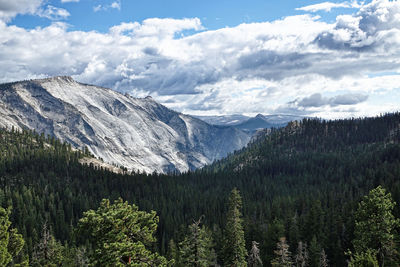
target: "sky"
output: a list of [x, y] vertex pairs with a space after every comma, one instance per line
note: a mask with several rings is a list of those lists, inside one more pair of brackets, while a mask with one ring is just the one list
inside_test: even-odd
[[287, 114], [333, 118], [372, 116], [400, 110], [400, 2], [385, 0], [355, 1], [251, 0], [205, 0], [201, 1], [183, 0], [0, 0], [0, 82], [6, 82], [63, 75], [72, 76], [76, 81], [107, 87], [137, 97], [151, 96], [159, 102], [177, 111], [194, 115], [267, 114]]

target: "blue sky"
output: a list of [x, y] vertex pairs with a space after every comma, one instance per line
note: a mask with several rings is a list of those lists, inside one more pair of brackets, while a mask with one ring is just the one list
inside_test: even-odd
[[400, 58], [400, 2], [385, 0], [359, 1], [355, 0], [333, 1], [258, 0], [238, 1], [146, 0], [0, 0], [0, 82], [5, 82], [62, 75], [69, 75], [78, 81], [103, 86], [138, 97], [151, 96], [168, 107], [185, 113], [202, 115], [245, 114], [291, 114], [332, 118], [370, 116], [399, 110]]
[[[214, 30], [225, 27], [233, 27], [242, 23], [246, 23], [272, 21], [283, 17], [306, 13], [303, 11], [295, 9], [315, 4], [321, 3], [321, 1], [315, 0], [249, 0], [245, 1], [219, 0], [205, 0], [201, 1], [187, 0], [148, 0], [144, 1], [134, 0], [84, 0], [62, 3], [61, 0], [48, 0], [45, 5], [49, 5], [67, 10], [70, 14], [66, 20], [71, 26], [70, 30], [82, 30], [87, 31], [94, 30], [102, 32], [106, 32], [109, 28], [122, 22], [137, 21], [142, 21], [148, 18], [191, 18], [196, 17], [202, 20], [203, 26], [209, 30]], [[52, 20], [41, 18], [35, 15], [23, 14], [16, 17], [11, 23], [21, 27], [30, 28], [47, 26], [51, 24]], [[324, 12], [322, 20], [331, 21], [335, 19], [337, 14], [347, 13], [351, 13], [354, 9], [337, 8], [328, 13]], [[103, 7], [96, 11], [99, 6]], [[339, 3], [344, 1], [335, 1]], [[117, 3], [112, 7], [113, 3]]]

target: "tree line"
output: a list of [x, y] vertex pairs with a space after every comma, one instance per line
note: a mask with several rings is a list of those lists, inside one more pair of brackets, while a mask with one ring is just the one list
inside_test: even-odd
[[[154, 211], [150, 212], [140, 211], [135, 204], [131, 205], [120, 198], [111, 203], [107, 198], [102, 200], [97, 210], [85, 211], [75, 230], [80, 240], [84, 240], [80, 247], [65, 248], [56, 240], [45, 223], [40, 241], [35, 247], [31, 260], [31, 266], [179, 266], [198, 267], [219, 266], [212, 231], [201, 223], [202, 218], [193, 222], [188, 228], [187, 234], [177, 246], [171, 239], [168, 255], [164, 257], [153, 251], [152, 246], [156, 241], [155, 234], [159, 218]], [[397, 253], [395, 241], [396, 228], [400, 227], [400, 219], [395, 218], [392, 212], [396, 204], [386, 190], [379, 186], [369, 192], [358, 205], [355, 222], [354, 251], [348, 251], [349, 258], [347, 262], [349, 267], [372, 266], [398, 266], [399, 260]], [[222, 266], [252, 267], [263, 266], [258, 242], [253, 241], [249, 253], [246, 249], [241, 208], [242, 200], [238, 189], [233, 189], [230, 194], [226, 222], [222, 235], [223, 249], [221, 253]], [[270, 262], [272, 266], [286, 267], [299, 266], [329, 266], [329, 260], [324, 249], [319, 250], [314, 238], [308, 249], [307, 243], [299, 242], [296, 253], [293, 258], [285, 237], [280, 237], [274, 252], [275, 256]], [[0, 208], [0, 266], [29, 266], [29, 259], [21, 253], [25, 241], [17, 229], [11, 227], [9, 217], [11, 209]]]

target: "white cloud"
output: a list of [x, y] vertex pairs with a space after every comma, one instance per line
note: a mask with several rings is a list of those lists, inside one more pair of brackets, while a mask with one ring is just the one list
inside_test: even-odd
[[108, 5], [103, 5], [99, 4], [99, 5], [93, 7], [93, 11], [96, 12], [102, 11], [106, 11], [110, 9], [116, 9], [121, 10], [121, 1], [119, 0], [117, 0]]
[[121, 9], [121, 5], [120, 2], [114, 2], [109, 6], [112, 8], [120, 10]]
[[[199, 19], [148, 19], [142, 22], [129, 22], [111, 27], [107, 33], [70, 31], [64, 23], [54, 23], [48, 27], [29, 30], [0, 23], [0, 82], [55, 75], [72, 75], [76, 80], [112, 88], [138, 96], [151, 95], [168, 106], [182, 112], [201, 114], [266, 113], [292, 113], [333, 117], [379, 113], [399, 107], [397, 98], [389, 97], [397, 94], [400, 82], [400, 33], [400, 2], [381, 0], [363, 6], [353, 15], [338, 16], [335, 23], [326, 23], [310, 15], [293, 16], [271, 22], [244, 24], [231, 28], [225, 28], [214, 31], [205, 31]], [[303, 100], [320, 93], [322, 105], [306, 105]], [[184, 31], [198, 32], [185, 38]], [[377, 99], [385, 99], [381, 104], [375, 104]], [[373, 73], [390, 73], [376, 77]]]
[[44, 9], [42, 9], [36, 12], [37, 15], [51, 20], [58, 20], [65, 19], [70, 16], [70, 14], [66, 9], [54, 7], [54, 6], [49, 5]]
[[304, 11], [309, 12], [316, 12], [320, 11], [331, 12], [332, 9], [339, 8], [359, 8], [363, 5], [360, 4], [359, 5], [357, 1], [350, 2], [346, 1], [347, 2], [337, 3], [329, 2], [325, 2], [317, 4], [296, 8], [296, 10]]
[[55, 20], [66, 19], [70, 14], [66, 9], [55, 7], [51, 5], [43, 5], [48, 1], [42, 0], [0, 0], [0, 20], [8, 22], [18, 14], [29, 14], [38, 16], [46, 18], [51, 20]]
[[328, 2], [325, 2], [317, 4], [301, 7], [295, 9], [298, 10], [309, 12], [313, 12], [322, 11], [329, 12], [334, 8], [345, 8], [349, 7], [348, 3], [336, 3]]
[[101, 5], [96, 5], [98, 6], [94, 6], [93, 9], [94, 12], [97, 12], [103, 9], [103, 6]]
[[329, 12], [333, 9], [338, 8], [359, 8], [362, 6], [356, 1], [351, 2], [345, 1], [347, 2], [337, 3], [329, 2], [325, 2], [317, 4], [310, 5], [298, 8], [295, 9], [297, 10], [309, 12], [315, 12], [322, 11]]
[[73, 2], [78, 2], [81, 0], [61, 0], [62, 3]]
[[18, 14], [34, 14], [42, 4], [45, 0], [0, 0], [0, 20], [8, 21], [10, 20]]

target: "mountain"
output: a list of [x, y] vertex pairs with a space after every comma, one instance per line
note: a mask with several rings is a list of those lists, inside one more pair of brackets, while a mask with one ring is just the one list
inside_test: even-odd
[[155, 101], [150, 97], [141, 99], [121, 94], [110, 89], [84, 84], [75, 81], [70, 77], [63, 76], [51, 78], [25, 81], [4, 84], [0, 85], [0, 127], [10, 127], [34, 129], [35, 131], [56, 137], [62, 141], [66, 141], [76, 147], [82, 147], [87, 146], [91, 153], [107, 162], [124, 166], [131, 170], [154, 172], [184, 171], [201, 167], [225, 156], [230, 152], [241, 148], [247, 144], [250, 139], [250, 135], [238, 129], [225, 126], [213, 126], [196, 118], [173, 111]]
[[245, 115], [236, 114], [234, 115], [208, 116], [195, 116], [198, 118], [210, 124], [214, 125], [233, 126], [236, 128], [252, 133], [256, 132], [257, 130], [269, 128], [277, 128], [286, 126], [288, 122], [296, 120], [301, 120], [305, 117], [296, 115], [287, 115], [281, 114], [267, 115], [259, 114], [254, 117], [245, 116]]
[[277, 128], [286, 126], [290, 121], [300, 120], [304, 118], [303, 117], [295, 115], [283, 115], [279, 114], [273, 115], [265, 115], [259, 114], [254, 117], [247, 120], [239, 124], [235, 125], [235, 127], [246, 131], [253, 132], [254, 132], [260, 129], [271, 128]]
[[213, 125], [228, 126], [232, 126], [243, 123], [244, 122], [250, 119], [250, 117], [248, 116], [237, 114], [232, 114], [234, 115], [230, 115], [210, 116], [194, 116], [208, 123]]

